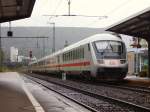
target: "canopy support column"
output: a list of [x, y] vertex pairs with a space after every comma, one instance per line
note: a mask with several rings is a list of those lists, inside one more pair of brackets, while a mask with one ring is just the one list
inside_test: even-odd
[[147, 40], [148, 44], [148, 77], [150, 77], [150, 35]]

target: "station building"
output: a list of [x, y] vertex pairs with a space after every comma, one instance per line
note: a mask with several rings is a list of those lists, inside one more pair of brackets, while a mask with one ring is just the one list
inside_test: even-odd
[[148, 75], [148, 45], [147, 43], [143, 38], [140, 42], [141, 48], [137, 48], [133, 47], [134, 48], [130, 48], [126, 51], [128, 51], [127, 55], [128, 59], [128, 74], [130, 75], [134, 75], [143, 77], [147, 77]]

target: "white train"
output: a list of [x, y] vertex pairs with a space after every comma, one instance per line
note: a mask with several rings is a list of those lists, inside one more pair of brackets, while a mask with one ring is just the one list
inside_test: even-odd
[[105, 33], [101, 34], [97, 34], [93, 36], [87, 38], [76, 43], [66, 47], [52, 54], [42, 58], [29, 64], [30, 71], [35, 72], [46, 72], [51, 74], [52, 73], [57, 73], [57, 74], [65, 72], [68, 75], [81, 75], [87, 77], [95, 77], [99, 79], [116, 79], [114, 80], [122, 79], [125, 77], [128, 71], [128, 66], [126, 52], [126, 48], [124, 42], [118, 36], [110, 34], [106, 34]]

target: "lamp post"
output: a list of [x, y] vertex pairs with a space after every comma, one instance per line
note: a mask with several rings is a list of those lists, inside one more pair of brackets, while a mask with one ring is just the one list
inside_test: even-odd
[[0, 72], [2, 69], [2, 54], [3, 56], [2, 51], [1, 38], [1, 22], [0, 25]]
[[53, 41], [52, 52], [55, 52], [55, 23], [53, 22], [54, 23], [49, 23], [53, 25]]

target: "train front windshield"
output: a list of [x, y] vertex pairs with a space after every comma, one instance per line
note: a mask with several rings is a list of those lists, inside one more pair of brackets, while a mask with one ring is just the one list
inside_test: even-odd
[[96, 41], [95, 43], [94, 41], [95, 52], [96, 50], [96, 55], [97, 59], [125, 59], [126, 57], [126, 51], [124, 43], [123, 43], [119, 41]]

